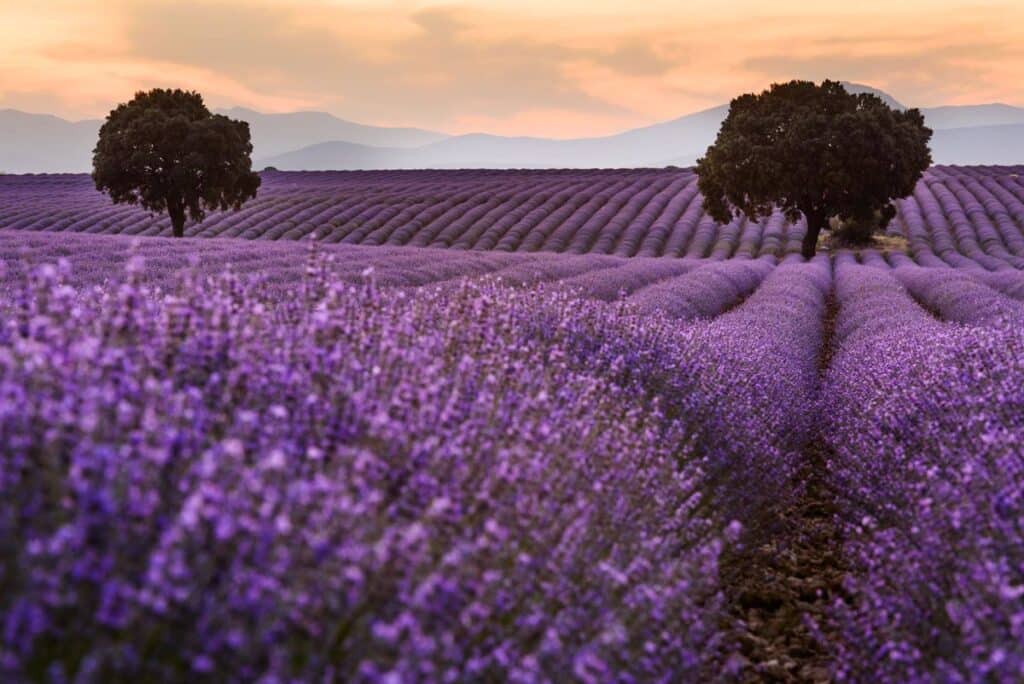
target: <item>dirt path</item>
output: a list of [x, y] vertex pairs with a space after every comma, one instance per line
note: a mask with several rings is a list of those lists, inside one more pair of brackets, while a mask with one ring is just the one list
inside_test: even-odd
[[[814, 440], [804, 448], [804, 465], [797, 478], [804, 488], [797, 500], [765, 512], [756, 526], [750, 525], [741, 541], [742, 549], [724, 556], [721, 572], [726, 594], [738, 626], [736, 635], [743, 658], [740, 682], [830, 682], [829, 652], [813, 635], [808, 622], [824, 625], [827, 608], [841, 589], [845, 568], [842, 555], [842, 539], [835, 518], [836, 511], [825, 482], [827, 455], [822, 441]], [[819, 361], [819, 373], [824, 374], [831, 360], [836, 306], [834, 293], [827, 302], [822, 352]]]

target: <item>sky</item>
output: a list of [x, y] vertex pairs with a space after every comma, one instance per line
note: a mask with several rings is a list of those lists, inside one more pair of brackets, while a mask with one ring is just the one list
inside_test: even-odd
[[319, 110], [365, 124], [421, 127], [451, 133], [482, 131], [501, 134], [570, 137], [605, 134], [675, 118], [791, 78], [848, 80], [882, 88], [909, 106], [1002, 102], [1024, 106], [1024, 1], [971, 3], [952, 0], [777, 0], [768, 3], [749, 0], [470, 0], [450, 2], [343, 0], [0, 0], [0, 106], [76, 119], [101, 117], [138, 90], [161, 86], [199, 90], [211, 107], [243, 106], [267, 112]]

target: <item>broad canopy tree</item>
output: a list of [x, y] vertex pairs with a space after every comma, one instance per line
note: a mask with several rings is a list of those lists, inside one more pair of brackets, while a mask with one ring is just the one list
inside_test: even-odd
[[168, 212], [175, 237], [183, 237], [186, 217], [199, 222], [212, 210], [240, 209], [246, 200], [255, 197], [261, 178], [251, 170], [252, 147], [248, 123], [210, 113], [199, 93], [177, 90], [155, 89], [137, 93], [133, 99], [113, 110], [101, 128], [93, 159], [93, 180], [98, 190], [107, 192], [115, 203], [138, 204], [152, 212]]
[[896, 214], [891, 200], [909, 195], [932, 160], [928, 144], [932, 133], [918, 109], [895, 110], [873, 94], [850, 94], [839, 82], [825, 80], [820, 86], [804, 80], [775, 85], [760, 94], [746, 94], [734, 99], [714, 144], [696, 164], [705, 208], [715, 220], [725, 223], [741, 213], [752, 219], [767, 217], [777, 208], [792, 222], [804, 215], [808, 228], [801, 247], [804, 258], [814, 257], [819, 234], [833, 216], [842, 221], [876, 221], [883, 229]]

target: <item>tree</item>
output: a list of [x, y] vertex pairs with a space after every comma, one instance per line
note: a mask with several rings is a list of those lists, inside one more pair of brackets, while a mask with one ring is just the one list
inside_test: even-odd
[[909, 195], [932, 160], [928, 144], [932, 133], [918, 109], [894, 110], [873, 94], [849, 94], [840, 83], [826, 80], [820, 85], [802, 80], [776, 85], [758, 95], [746, 94], [734, 99], [715, 142], [696, 163], [706, 211], [716, 220], [724, 223], [741, 213], [753, 219], [767, 217], [778, 207], [791, 222], [804, 215], [808, 228], [801, 247], [804, 258], [814, 256], [820, 231], [833, 216], [842, 221], [870, 221], [878, 211], [878, 226], [884, 229], [895, 214], [891, 200]]
[[240, 209], [245, 201], [256, 196], [261, 177], [250, 169], [252, 148], [248, 123], [211, 113], [198, 93], [179, 90], [154, 89], [148, 92], [138, 92], [130, 102], [120, 105], [110, 113], [100, 130], [98, 143], [94, 151], [92, 176], [97, 189], [108, 193], [115, 203], [138, 204], [151, 212], [168, 212], [175, 237], [183, 237], [186, 216], [198, 222], [211, 210]]

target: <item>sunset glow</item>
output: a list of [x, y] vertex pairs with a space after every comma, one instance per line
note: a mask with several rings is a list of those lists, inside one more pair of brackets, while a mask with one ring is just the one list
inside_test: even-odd
[[725, 102], [734, 95], [789, 78], [833, 78], [871, 84], [914, 106], [994, 102], [1024, 105], [1024, 3], [1010, 2], [821, 2], [809, 13], [805, 2], [636, 2], [504, 0], [442, 4], [415, 1], [295, 0], [176, 2], [46, 0], [34, 4], [0, 0], [0, 106], [55, 114], [73, 119], [100, 117], [137, 90], [161, 85], [199, 89], [212, 106], [246, 106], [264, 111], [323, 110], [347, 119], [381, 125], [419, 126], [453, 133], [476, 132], [565, 137], [606, 133], [660, 121]]

